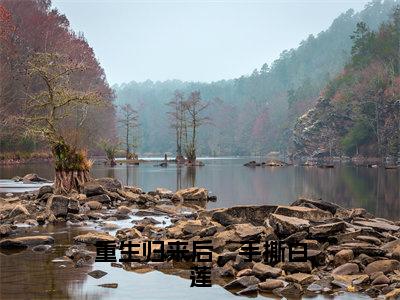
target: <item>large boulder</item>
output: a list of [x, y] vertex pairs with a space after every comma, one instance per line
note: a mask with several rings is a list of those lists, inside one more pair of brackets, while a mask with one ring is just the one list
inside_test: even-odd
[[24, 248], [44, 244], [52, 244], [54, 243], [54, 239], [50, 236], [40, 235], [36, 236], [32, 236], [20, 237], [9, 239], [4, 239], [0, 241], [0, 249], [7, 249]]
[[137, 239], [141, 239], [142, 237], [142, 233], [141, 235], [140, 231], [135, 228], [124, 228], [116, 231], [116, 238], [123, 241]]
[[400, 226], [394, 225], [382, 220], [375, 220], [371, 219], [373, 220], [357, 220], [353, 221], [353, 224], [366, 227], [370, 227], [378, 231], [396, 231], [396, 232], [400, 230]]
[[45, 185], [41, 187], [40, 188], [38, 192], [37, 197], [38, 199], [42, 197], [43, 196], [48, 193], [51, 194], [52, 194], [54, 190], [53, 186], [49, 185]]
[[346, 229], [346, 225], [344, 222], [340, 221], [340, 222], [329, 223], [310, 227], [309, 232], [311, 236], [315, 238], [318, 237], [328, 237], [335, 234], [335, 233], [343, 231]]
[[334, 215], [338, 209], [342, 208], [342, 207], [336, 204], [325, 201], [320, 200], [316, 200], [304, 198], [299, 198], [299, 199], [291, 204], [291, 206], [301, 206], [315, 208], [315, 207], [325, 211], [327, 211]]
[[48, 200], [47, 202], [46, 209], [48, 213], [52, 213], [55, 217], [66, 217], [68, 213], [68, 208], [70, 201], [70, 199], [64, 196], [58, 195], [52, 195]]
[[254, 276], [243, 276], [230, 282], [223, 287], [227, 289], [243, 288], [258, 284], [259, 282], [260, 284], [260, 280]]
[[252, 269], [253, 274], [259, 278], [262, 279], [271, 278], [275, 278], [279, 277], [282, 273], [282, 269], [278, 268], [272, 267], [263, 263], [259, 262], [260, 263], [255, 263]]
[[90, 210], [101, 210], [102, 208], [102, 204], [100, 202], [96, 201], [89, 201], [84, 204], [88, 207], [89, 207]]
[[106, 190], [110, 192], [118, 192], [116, 191], [122, 188], [122, 184], [118, 179], [112, 178], [98, 178], [100, 179], [96, 179], [92, 182], [99, 184]]
[[108, 234], [109, 233], [95, 232], [90, 232], [85, 234], [79, 235], [74, 237], [74, 241], [78, 243], [92, 244], [96, 244], [96, 242], [101, 241], [106, 241], [110, 242], [117, 241], [117, 238]]
[[177, 201], [207, 201], [208, 197], [208, 191], [203, 188], [194, 187], [190, 188], [178, 190], [172, 197], [172, 200]]
[[324, 221], [328, 219], [330, 219], [334, 216], [328, 211], [325, 211], [318, 208], [312, 208], [300, 206], [278, 206], [278, 207], [275, 212], [275, 214], [283, 215], [291, 217], [294, 217], [311, 221]]
[[279, 288], [284, 287], [285, 283], [283, 280], [275, 279], [266, 279], [265, 281], [258, 284], [259, 289], [262, 291], [271, 291], [277, 288]]
[[93, 181], [89, 181], [83, 185], [82, 192], [84, 194], [88, 197], [105, 194], [106, 192], [102, 185]]
[[354, 255], [353, 250], [349, 249], [344, 249], [342, 250], [341, 250], [335, 254], [334, 261], [335, 265], [338, 266], [342, 265], [354, 259]]
[[389, 259], [387, 260], [378, 260], [371, 263], [367, 265], [365, 269], [365, 273], [369, 275], [370, 275], [377, 272], [382, 272], [385, 274], [391, 272], [395, 270], [400, 270], [400, 262], [396, 260]]
[[25, 175], [22, 179], [22, 181], [26, 183], [35, 182], [50, 182], [47, 179], [39, 177], [37, 174], [32, 173], [30, 174]]
[[233, 224], [250, 223], [256, 226], [263, 226], [264, 222], [269, 216], [272, 213], [276, 210], [277, 206], [263, 205], [258, 206], [237, 206], [215, 210], [211, 215], [212, 219], [216, 221], [225, 226], [228, 226]]
[[332, 269], [332, 274], [335, 275], [351, 275], [359, 273], [359, 266], [355, 263], [346, 263], [344, 264], [339, 266], [333, 270]]
[[277, 214], [271, 214], [269, 217], [269, 222], [270, 226], [272, 226], [277, 234], [283, 236], [287, 236], [299, 231], [305, 230], [307, 231], [310, 226], [310, 222], [307, 220], [302, 219], [294, 217], [290, 217]]
[[160, 196], [160, 198], [165, 198], [170, 199], [172, 198], [174, 193], [170, 190], [163, 188], [158, 188], [155, 190], [155, 194]]
[[303, 273], [311, 273], [312, 269], [312, 265], [310, 261], [304, 262], [295, 262], [283, 261], [285, 262], [280, 262], [274, 267], [280, 268], [285, 271], [287, 272], [294, 273], [298, 272]]
[[233, 230], [234, 229], [241, 240], [242, 241], [256, 240], [260, 240], [261, 234], [265, 231], [265, 227], [263, 226], [255, 226], [251, 224], [247, 223], [249, 224], [238, 224], [232, 225]]

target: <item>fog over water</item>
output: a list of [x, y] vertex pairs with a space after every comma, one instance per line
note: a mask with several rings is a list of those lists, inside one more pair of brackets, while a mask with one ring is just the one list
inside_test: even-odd
[[92, 0], [78, 1], [55, 0], [52, 5], [66, 15], [73, 30], [83, 33], [99, 59], [111, 84], [134, 81], [177, 79], [191, 81], [212, 81], [235, 78], [251, 73], [255, 68], [259, 68], [265, 63], [271, 64], [282, 51], [296, 47], [311, 34], [317, 34], [328, 27], [337, 16], [351, 8], [359, 12], [368, 1], [345, 1], [341, 0], [321, 1], [271, 1], [267, 0], [249, 1], [138, 1], [134, 0], [114, 1], [96, 1]]

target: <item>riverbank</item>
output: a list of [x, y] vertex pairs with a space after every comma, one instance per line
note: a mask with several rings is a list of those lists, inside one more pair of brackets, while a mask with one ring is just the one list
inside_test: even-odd
[[[69, 224], [76, 228], [87, 226], [88, 221], [98, 225], [91, 233], [78, 234], [73, 237], [74, 243], [65, 254], [64, 259], [75, 268], [81, 268], [93, 264], [96, 250], [92, 245], [97, 241], [133, 241], [137, 243], [163, 240], [165, 245], [164, 262], [147, 262], [142, 252], [135, 255], [142, 261], [133, 263], [113, 264], [128, 271], [140, 272], [156, 270], [190, 279], [193, 256], [182, 257], [183, 262], [176, 262], [167, 250], [168, 243], [177, 241], [188, 242], [188, 249], [193, 251], [193, 242], [211, 240], [211, 262], [203, 263], [210, 267], [212, 283], [223, 287], [233, 293], [241, 295], [254, 295], [258, 293], [268, 295], [289, 296], [318, 294], [335, 295], [343, 292], [364, 293], [370, 296], [385, 295], [389, 297], [400, 292], [400, 222], [376, 218], [364, 209], [355, 208], [347, 209], [333, 203], [301, 198], [290, 206], [266, 205], [237, 206], [228, 208], [207, 210], [207, 202], [217, 200], [202, 188], [183, 189], [176, 192], [161, 188], [145, 193], [140, 188], [124, 186], [116, 179], [96, 179], [84, 187], [81, 194], [73, 194], [68, 197], [53, 195], [51, 186], [43, 186], [39, 191], [1, 200], [0, 213], [0, 246], [2, 250], [46, 251], [53, 246], [54, 240], [51, 235], [21, 237], [24, 231], [22, 224], [39, 228], [63, 224]], [[279, 240], [286, 251], [286, 258], [279, 262], [265, 261], [265, 243], [272, 243]], [[307, 258], [305, 262], [288, 262], [288, 247], [294, 243], [307, 244]], [[253, 256], [250, 261], [246, 261], [245, 247], [253, 240], [261, 253]], [[121, 220], [125, 220], [123, 228], [116, 228]], [[109, 283], [115, 283], [111, 277]]]

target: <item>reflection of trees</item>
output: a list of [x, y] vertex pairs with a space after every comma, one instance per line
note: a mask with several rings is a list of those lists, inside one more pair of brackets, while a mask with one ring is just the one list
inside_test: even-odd
[[185, 178], [186, 176], [186, 186], [189, 187], [194, 187], [196, 182], [196, 167], [190, 166], [189, 165], [186, 169]]
[[196, 167], [190, 166], [186, 167], [184, 175], [184, 178], [182, 178], [182, 167], [178, 166], [177, 168], [176, 177], [176, 190], [184, 188], [192, 187], [196, 186]]
[[176, 190], [178, 190], [182, 188], [182, 167], [178, 165], [177, 164], [176, 180]]
[[386, 170], [382, 168], [374, 169], [363, 167], [343, 166], [339, 166], [328, 170], [316, 168], [297, 168], [295, 176], [296, 180], [296, 188], [299, 188], [298, 193], [307, 196], [319, 197], [325, 200], [333, 202], [346, 207], [362, 207], [366, 209], [370, 212], [379, 216], [393, 219], [398, 218], [398, 214], [400, 210], [399, 183], [400, 178], [398, 170]]
[[115, 169], [113, 168], [107, 168], [106, 177], [115, 178]]

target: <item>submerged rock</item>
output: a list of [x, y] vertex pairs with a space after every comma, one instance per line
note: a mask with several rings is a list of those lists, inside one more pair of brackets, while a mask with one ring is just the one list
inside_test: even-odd
[[112, 236], [107, 233], [97, 232], [90, 232], [85, 234], [76, 236], [74, 237], [74, 241], [88, 244], [94, 244], [99, 241], [108, 241], [110, 242], [119, 240], [117, 238]]
[[10, 249], [25, 248], [42, 244], [52, 244], [54, 243], [54, 239], [50, 236], [40, 235], [36, 236], [32, 236], [20, 237], [9, 239], [4, 239], [0, 241], [0, 248], [5, 249]]
[[105, 283], [107, 284], [102, 284], [98, 285], [98, 286], [106, 288], [117, 288], [118, 286], [118, 284], [116, 283]]
[[245, 288], [254, 285], [258, 285], [256, 284], [260, 283], [260, 280], [254, 276], [244, 276], [230, 282], [223, 287], [226, 289]]
[[89, 271], [88, 275], [96, 279], [102, 278], [103, 277], [108, 274], [108, 273], [101, 270], [95, 270], [90, 272]]
[[187, 201], [207, 201], [208, 197], [208, 191], [203, 188], [194, 187], [185, 189], [178, 190], [174, 195], [173, 193], [172, 200], [175, 201], [182, 201], [180, 202]]

